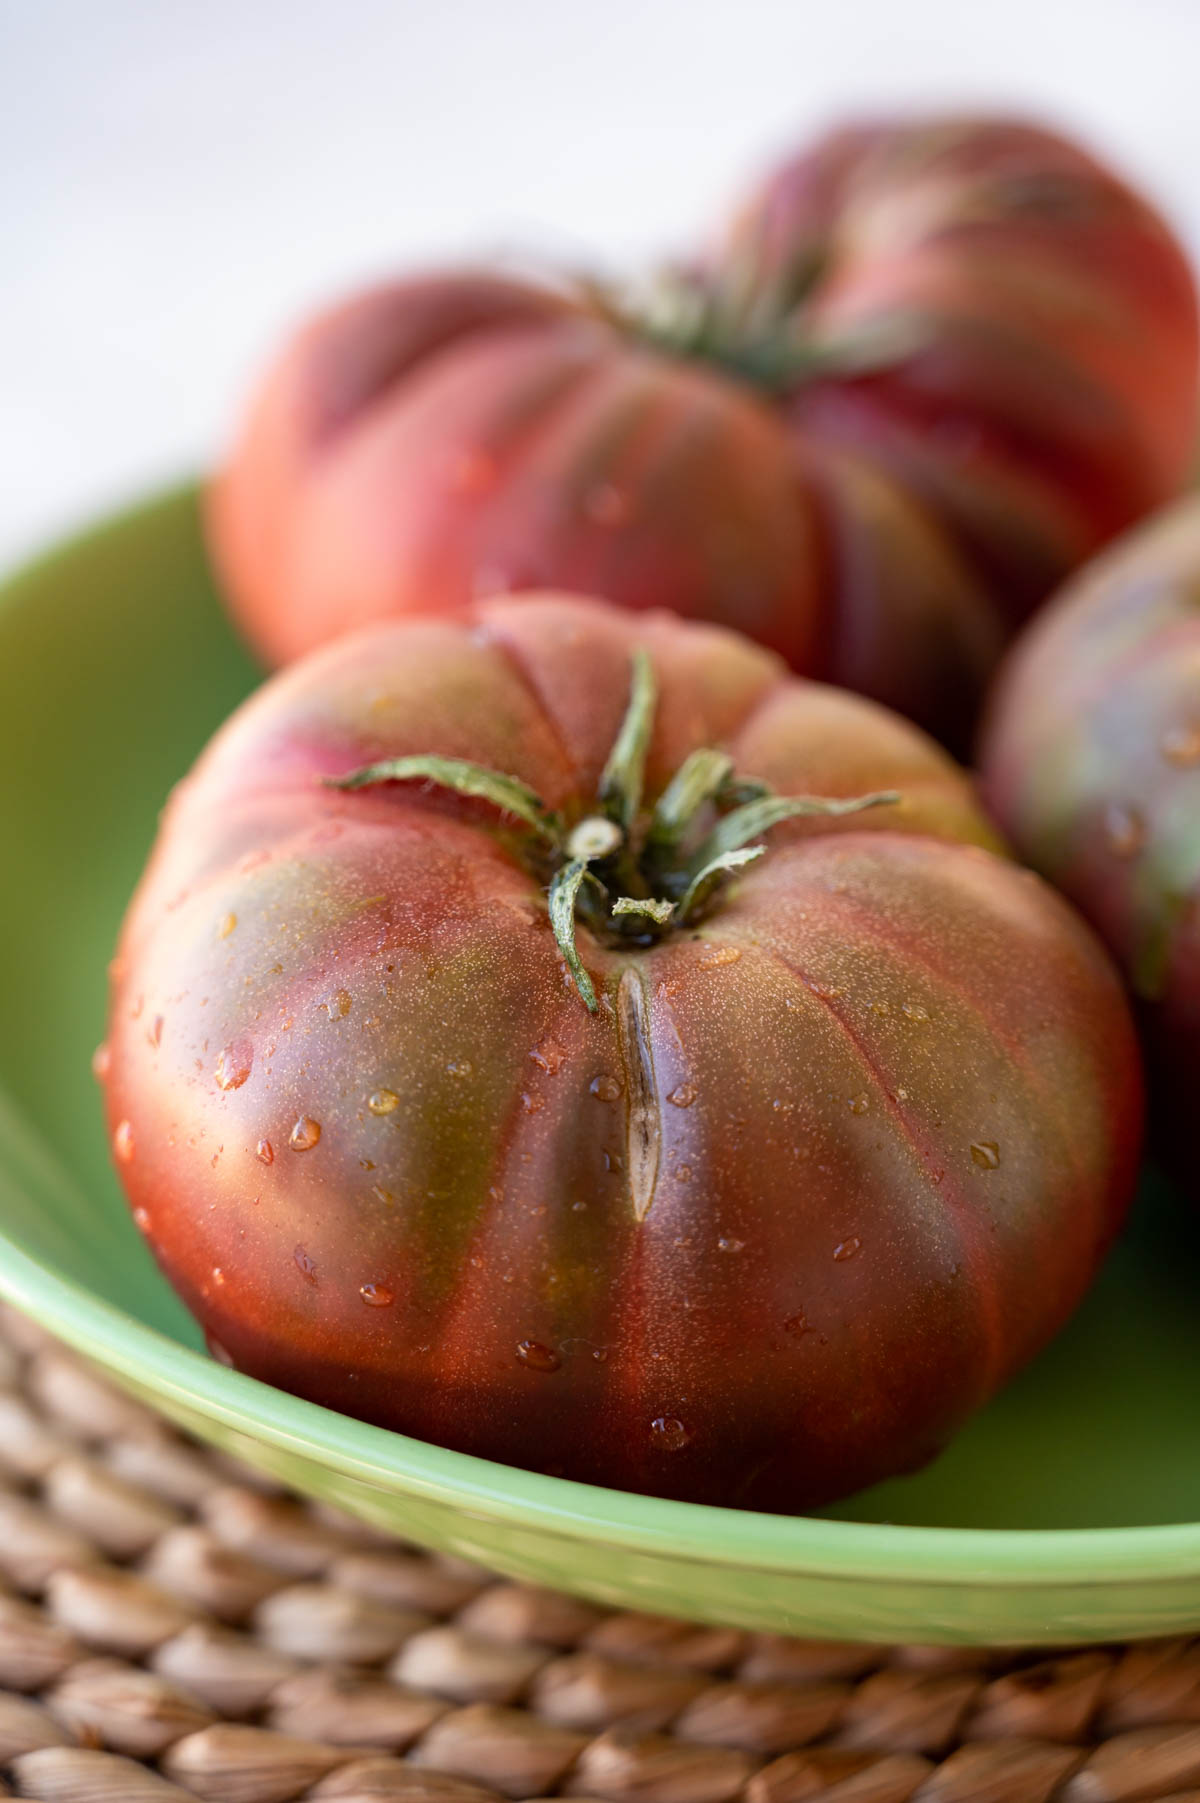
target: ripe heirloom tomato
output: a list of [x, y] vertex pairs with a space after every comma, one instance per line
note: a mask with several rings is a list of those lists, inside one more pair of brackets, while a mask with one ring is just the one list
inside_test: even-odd
[[1002, 116], [872, 121], [835, 131], [780, 166], [741, 210], [715, 260], [711, 280], [733, 314], [776, 343], [790, 335], [878, 347], [878, 366], [800, 381], [783, 397], [799, 439], [864, 451], [934, 512], [981, 575], [1009, 625], [1019, 619], [1096, 546], [1179, 490], [1190, 471], [1197, 425], [1198, 333], [1195, 283], [1185, 254], [1161, 218], [1137, 194], [1078, 145], [1040, 126]]
[[240, 1370], [365, 1419], [475, 1454], [634, 1490], [748, 1506], [800, 1509], [922, 1462], [1058, 1328], [1082, 1296], [1121, 1220], [1133, 1180], [1141, 1111], [1137, 1051], [1117, 980], [1086, 928], [1052, 891], [1002, 857], [960, 771], [921, 732], [863, 699], [789, 677], [776, 658], [724, 631], [559, 596], [488, 602], [453, 620], [413, 619], [350, 636], [275, 678], [230, 721], [175, 796], [124, 929], [115, 968], [106, 1083], [114, 1155], [139, 1223], [174, 1286]]
[[302, 327], [267, 376], [209, 501], [210, 541], [238, 620], [268, 662], [284, 662], [355, 626], [419, 611], [450, 612], [487, 593], [556, 587], [597, 594], [636, 610], [658, 607], [743, 630], [803, 672], [852, 687], [902, 711], [962, 747], [984, 684], [1015, 621], [1100, 541], [1182, 485], [1196, 419], [1197, 327], [1192, 279], [1176, 242], [1143, 202], [1080, 150], [1034, 127], [985, 120], [873, 126], [832, 135], [771, 182], [706, 269], [668, 279], [633, 304], [470, 272], [397, 281], [360, 294]]
[[1200, 1057], [1200, 503], [1191, 499], [1132, 535], [1077, 577], [1022, 638], [1004, 668], [986, 723], [982, 752], [987, 801], [1025, 856], [1078, 904], [1104, 938], [1139, 998], [1167, 1146], [1188, 1136]]

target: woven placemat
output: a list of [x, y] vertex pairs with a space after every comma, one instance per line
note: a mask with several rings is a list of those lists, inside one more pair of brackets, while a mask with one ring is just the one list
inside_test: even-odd
[[1200, 1639], [1037, 1655], [972, 1649], [880, 1648], [756, 1635], [601, 1609], [407, 1546], [280, 1488], [189, 1440], [113, 1389], [20, 1316], [2, 1313], [0, 1334], [0, 1794], [77, 1803], [198, 1796], [221, 1803], [289, 1803], [289, 1799], [478, 1803], [566, 1796], [620, 1803], [1107, 1803], [1150, 1798], [1200, 1803]]

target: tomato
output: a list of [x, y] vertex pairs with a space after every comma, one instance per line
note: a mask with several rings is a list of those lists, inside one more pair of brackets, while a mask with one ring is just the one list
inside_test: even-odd
[[1196, 420], [1197, 328], [1194, 286], [1179, 246], [1142, 201], [1079, 149], [1037, 128], [983, 120], [837, 132], [769, 182], [706, 266], [629, 302], [470, 272], [392, 282], [360, 294], [302, 327], [266, 377], [210, 498], [210, 541], [238, 620], [268, 662], [283, 663], [349, 628], [418, 611], [450, 612], [485, 594], [555, 587], [600, 595], [637, 611], [659, 606], [745, 631], [801, 671], [854, 688], [905, 712], [958, 747], [966, 743], [982, 688], [1014, 623], [1097, 544], [1183, 484]]
[[1011, 118], [968, 118], [869, 123], [836, 131], [774, 172], [738, 215], [716, 260], [717, 280], [761, 326], [863, 345], [864, 370], [800, 383], [783, 396], [800, 439], [862, 450], [935, 512], [1012, 624], [1099, 544], [1180, 489], [1190, 470], [1197, 425], [1197, 304], [1189, 262], [1163, 221], [1138, 195], [1079, 146], [1045, 129]]
[[1195, 1187], [1187, 1123], [1200, 1064], [1200, 597], [1200, 504], [1191, 499], [1124, 540], [1074, 580], [1019, 641], [1001, 675], [982, 743], [987, 800], [1026, 857], [1077, 903], [1111, 948], [1139, 1002], [1161, 1106], [1164, 1144], [1175, 1150]]
[[172, 800], [115, 960], [105, 1088], [114, 1157], [138, 1222], [165, 1271], [225, 1357], [241, 1370], [352, 1415], [493, 1459], [636, 1490], [750, 1506], [805, 1508], [925, 1460], [1064, 1321], [1085, 1290], [1128, 1202], [1139, 1138], [1139, 1063], [1120, 988], [1101, 951], [1066, 903], [1003, 857], [961, 771], [918, 730], [865, 700], [789, 676], [777, 659], [728, 632], [558, 596], [486, 602], [456, 619], [398, 621], [343, 639], [270, 681], [225, 727]]

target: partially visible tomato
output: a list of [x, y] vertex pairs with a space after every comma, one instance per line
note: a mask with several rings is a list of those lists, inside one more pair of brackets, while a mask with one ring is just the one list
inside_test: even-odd
[[559, 597], [483, 604], [457, 619], [398, 622], [347, 638], [273, 680], [227, 725], [172, 800], [114, 964], [106, 1100], [115, 1158], [139, 1226], [215, 1345], [240, 1369], [358, 1417], [488, 1457], [630, 1489], [750, 1506], [802, 1509], [924, 1461], [1057, 1329], [1080, 1299], [1120, 1222], [1133, 1182], [1141, 1116], [1137, 1053], [1117, 981], [1085, 927], [1049, 889], [1001, 857], [960, 771], [917, 730], [866, 701], [789, 677], [776, 659], [728, 632]]
[[714, 371], [663, 359], [619, 334], [585, 307], [549, 293], [482, 274], [408, 280], [368, 293], [310, 324], [288, 347], [256, 403], [233, 462], [212, 493], [213, 543], [245, 627], [269, 660], [284, 662], [349, 627], [424, 609], [451, 610], [489, 593], [555, 584], [731, 622], [739, 616], [798, 664], [818, 661], [823, 618], [821, 525], [778, 422], [751, 396]]
[[787, 401], [798, 439], [862, 451], [935, 511], [1010, 623], [1019, 619], [1095, 547], [1180, 490], [1191, 466], [1197, 430], [1198, 336], [1196, 286], [1187, 258], [1161, 217], [1129, 186], [1076, 143], [1023, 119], [966, 117], [870, 122], [837, 130], [782, 165], [740, 212], [714, 265], [716, 291], [767, 340], [859, 342], [868, 366], [874, 346], [878, 367], [799, 381]]
[[1019, 641], [1001, 675], [986, 725], [982, 753], [987, 800], [1025, 857], [1075, 901], [1110, 946], [1139, 1002], [1160, 1101], [1165, 1145], [1186, 1146], [1187, 1181], [1195, 1188], [1190, 1141], [1190, 1110], [1200, 1072], [1200, 502], [1191, 499], [1134, 534], [1076, 578]]
[[708, 268], [642, 308], [473, 272], [396, 281], [355, 297], [302, 327], [268, 374], [210, 499], [210, 540], [237, 618], [268, 662], [284, 662], [353, 627], [422, 610], [450, 612], [485, 594], [557, 586], [742, 629], [804, 672], [845, 684], [907, 713], [953, 744], [965, 745], [984, 683], [1013, 624], [1099, 542], [1181, 486], [1195, 426], [1198, 353], [1195, 293], [1182, 251], [1146, 204], [1080, 149], [1040, 129], [1004, 121], [940, 121], [914, 126], [883, 124], [832, 135], [769, 182]]

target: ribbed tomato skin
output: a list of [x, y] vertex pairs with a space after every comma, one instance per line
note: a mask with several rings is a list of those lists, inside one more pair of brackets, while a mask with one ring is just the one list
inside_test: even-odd
[[1018, 641], [1001, 673], [985, 725], [981, 751], [986, 800], [1025, 857], [1074, 901], [1106, 941], [1137, 998], [1153, 1069], [1164, 1143], [1178, 1153], [1179, 1168], [1194, 1189], [1188, 1113], [1200, 1069], [1200, 506], [1193, 498], [1133, 533], [1073, 580]]
[[824, 557], [822, 520], [778, 421], [751, 395], [712, 370], [666, 359], [634, 344], [588, 311], [537, 289], [467, 274], [397, 282], [335, 309], [301, 332], [269, 376], [210, 505], [213, 542], [245, 628], [270, 662], [284, 662], [348, 628], [416, 611], [451, 611], [485, 594], [550, 586], [600, 594], [638, 610], [657, 606], [745, 628], [802, 668], [820, 662], [825, 625], [820, 580]]
[[766, 392], [750, 385], [734, 339], [693, 362], [651, 347], [582, 299], [476, 271], [386, 283], [320, 315], [291, 338], [262, 382], [209, 500], [210, 542], [238, 621], [269, 664], [284, 663], [350, 628], [419, 611], [451, 612], [487, 594], [551, 587], [596, 594], [637, 611], [659, 606], [746, 632], [801, 672], [853, 688], [906, 713], [961, 751], [1003, 642], [1032, 607], [1102, 541], [1180, 489], [1197, 423], [1198, 331], [1193, 277], [1172, 235], [1140, 197], [1080, 148], [1041, 128], [1003, 119], [939, 120], [845, 128], [790, 161], [753, 196], [699, 277], [738, 295], [759, 336], [780, 347], [830, 336], [884, 349], [883, 367], [856, 373], [856, 350], [842, 370]]
[[[788, 676], [776, 659], [729, 633], [558, 597], [485, 603], [457, 620], [396, 622], [343, 640], [271, 681], [227, 725], [173, 798], [114, 961], [106, 1103], [118, 1171], [155, 1256], [216, 1343], [240, 1369], [343, 1411], [474, 1454], [624, 1488], [751, 1507], [803, 1509], [923, 1461], [1058, 1328], [1080, 1299], [1123, 1216], [1133, 1178], [1142, 1109], [1137, 1051], [1118, 983], [1088, 930], [1047, 887], [1002, 858], [960, 771], [920, 732], [869, 702]], [[411, 751], [467, 757], [521, 777], [571, 820], [587, 812], [626, 703], [636, 643], [649, 649], [661, 690], [646, 778], [651, 800], [691, 749], [727, 745], [739, 769], [785, 791], [848, 795], [893, 785], [900, 805], [780, 827], [706, 920], [647, 949], [578, 941], [602, 1005], [589, 1015], [557, 954], [542, 889], [494, 809], [410, 782], [341, 793], [316, 780]]]
[[934, 510], [1010, 622], [1018, 619], [1097, 546], [1179, 491], [1191, 468], [1197, 426], [1198, 326], [1195, 282], [1187, 258], [1168, 226], [1141, 196], [1079, 144], [1020, 117], [963, 117], [868, 122], [844, 127], [783, 163], [747, 201], [713, 262], [717, 275], [735, 270], [765, 316], [787, 326], [875, 338], [912, 331], [914, 348], [887, 370], [797, 387], [790, 404], [797, 435], [858, 450]]

